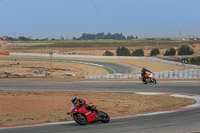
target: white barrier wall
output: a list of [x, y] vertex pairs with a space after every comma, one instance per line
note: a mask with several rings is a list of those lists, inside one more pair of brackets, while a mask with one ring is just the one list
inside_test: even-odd
[[[154, 77], [157, 79], [200, 79], [200, 69], [190, 69], [188, 70], [178, 70], [172, 71], [156, 72], [154, 73]], [[142, 75], [138, 74], [127, 75], [121, 74], [109, 74], [107, 75], [92, 75], [94, 76], [86, 75], [85, 78], [88, 79], [116, 79], [114, 78], [119, 79], [136, 79], [140, 77]]]

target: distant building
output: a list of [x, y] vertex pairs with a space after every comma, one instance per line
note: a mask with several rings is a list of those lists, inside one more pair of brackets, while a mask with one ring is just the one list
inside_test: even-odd
[[7, 37], [9, 36], [2, 36], [2, 38], [1, 36], [2, 40], [7, 40]]

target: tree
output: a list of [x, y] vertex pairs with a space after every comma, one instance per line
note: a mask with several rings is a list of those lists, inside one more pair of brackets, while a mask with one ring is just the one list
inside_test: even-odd
[[130, 56], [130, 52], [128, 48], [124, 47], [120, 48], [119, 46], [118, 49], [116, 51], [117, 56]]
[[102, 55], [105, 56], [114, 56], [114, 54], [110, 51], [106, 50], [108, 51], [104, 51], [106, 52]]
[[155, 48], [154, 50], [153, 48], [150, 54], [150, 56], [155, 56], [159, 54], [160, 54], [160, 52], [158, 48]]
[[166, 51], [164, 55], [165, 56], [174, 56], [176, 54], [176, 50], [173, 48], [171, 48], [167, 50]]
[[15, 40], [11, 37], [7, 37], [7, 39], [5, 40], [11, 41]]
[[183, 45], [179, 48], [178, 49], [178, 55], [193, 55], [194, 52], [192, 48], [191, 48], [187, 45]]
[[137, 49], [132, 52], [132, 56], [144, 56], [144, 53], [143, 49]]
[[132, 35], [128, 36], [127, 35], [127, 40], [131, 40], [136, 38]]
[[21, 35], [18, 39], [22, 41], [29, 41], [30, 39], [26, 37], [22, 36]]
[[194, 57], [190, 58], [191, 64], [200, 65], [200, 56], [196, 57]]
[[79, 38], [75, 38], [74, 36], [73, 40], [93, 40], [106, 39], [121, 40], [126, 40], [126, 38], [122, 33], [118, 33], [112, 34], [109, 32], [106, 34], [103, 33], [105, 32], [99, 32], [101, 33], [93, 34], [87, 33], [83, 33], [81, 37]]

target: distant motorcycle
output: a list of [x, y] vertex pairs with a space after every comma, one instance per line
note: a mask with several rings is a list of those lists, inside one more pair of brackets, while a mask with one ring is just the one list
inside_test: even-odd
[[71, 115], [75, 121], [77, 123], [81, 125], [85, 125], [92, 122], [99, 121], [104, 122], [102, 123], [107, 123], [111, 120], [110, 119], [109, 115], [102, 111], [99, 111], [98, 115], [96, 112], [92, 112], [92, 111], [86, 109], [85, 106], [78, 107], [80, 106], [76, 105], [76, 106], [72, 106], [71, 110], [72, 111], [67, 114], [70, 115]]
[[150, 83], [156, 84], [157, 82], [155, 78], [154, 79], [154, 74], [153, 73], [149, 73], [144, 75], [145, 77], [140, 76], [142, 77], [140, 77], [141, 81], [145, 84]]

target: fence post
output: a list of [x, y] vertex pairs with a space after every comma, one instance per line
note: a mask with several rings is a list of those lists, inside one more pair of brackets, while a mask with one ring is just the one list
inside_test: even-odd
[[197, 74], [197, 78], [200, 79], [200, 69], [198, 69]]
[[169, 78], [170, 70], [169, 72], [168, 70], [168, 80]]
[[175, 79], [175, 71], [173, 69], [172, 73], [173, 71], [172, 75], [173, 73], [173, 79]]
[[180, 79], [180, 71], [178, 71], [178, 79]]

